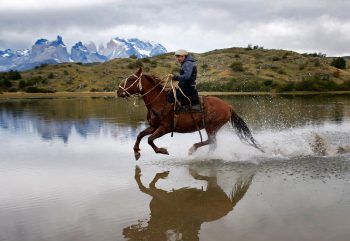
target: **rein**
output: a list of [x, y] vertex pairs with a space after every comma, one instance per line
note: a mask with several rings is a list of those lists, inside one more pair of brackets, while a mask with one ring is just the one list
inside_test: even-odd
[[[131, 97], [143, 97], [145, 96], [157, 88], [162, 82], [163, 81], [160, 81], [156, 84], [149, 90], [145, 93], [140, 95], [138, 94], [132, 94], [128, 92], [128, 88], [129, 89], [137, 83], [138, 86], [140, 91], [141, 92], [143, 88], [141, 80], [142, 80], [142, 77], [143, 73], [141, 73], [139, 77], [135, 73], [124, 80], [123, 86], [122, 87], [122, 83], [118, 86]], [[167, 84], [169, 80], [169, 74], [162, 89], [159, 93], [154, 99], [149, 102], [142, 105], [141, 106], [147, 106], [154, 102], [159, 97], [166, 87]], [[132, 76], [136, 77], [136, 79], [130, 86], [126, 87], [127, 80], [131, 77]], [[135, 107], [140, 107], [140, 105], [137, 105], [136, 102], [136, 98], [133, 104], [134, 104]]]

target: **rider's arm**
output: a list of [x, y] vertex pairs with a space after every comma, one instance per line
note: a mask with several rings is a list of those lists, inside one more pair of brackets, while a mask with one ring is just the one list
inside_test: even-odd
[[188, 61], [183, 64], [182, 68], [184, 72], [182, 75], [176, 74], [173, 76], [173, 80], [176, 80], [180, 82], [184, 82], [190, 79], [194, 66], [195, 65], [191, 62]]

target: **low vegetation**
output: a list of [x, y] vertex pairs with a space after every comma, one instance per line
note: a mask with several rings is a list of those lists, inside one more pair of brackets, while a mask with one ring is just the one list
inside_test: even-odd
[[[269, 50], [257, 45], [250, 45], [245, 48], [233, 48], [216, 50], [200, 54], [193, 54], [197, 61], [198, 74], [197, 81], [197, 88], [201, 91], [269, 91], [274, 92], [297, 91], [323, 91], [350, 90], [350, 80], [349, 59], [343, 57], [329, 58], [323, 53], [311, 53], [299, 54], [295, 52], [282, 50]], [[52, 93], [57, 91], [78, 92], [88, 91], [93, 92], [106, 92], [115, 91], [120, 82], [133, 73], [140, 67], [145, 71], [164, 79], [167, 74], [179, 71], [179, 65], [175, 62], [173, 53], [169, 53], [149, 58], [138, 59], [134, 56], [123, 59], [116, 59], [100, 64], [69, 63], [52, 65], [43, 65], [32, 70], [22, 72], [12, 71], [0, 74], [0, 92], [14, 92], [18, 91], [27, 92]]]

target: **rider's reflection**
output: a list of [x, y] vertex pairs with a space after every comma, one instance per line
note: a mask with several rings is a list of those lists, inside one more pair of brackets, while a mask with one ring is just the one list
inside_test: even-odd
[[158, 189], [155, 185], [159, 179], [167, 177], [170, 172], [157, 173], [147, 189], [143, 184], [141, 180], [141, 170], [136, 166], [135, 173], [135, 179], [141, 191], [151, 196], [150, 208], [151, 212], [150, 217], [146, 227], [140, 223], [124, 228], [123, 232], [124, 236], [127, 240], [136, 240], [159, 241], [169, 240], [170, 241], [188, 241], [199, 240], [198, 233], [203, 222], [210, 222], [221, 218], [228, 214], [243, 197], [247, 191], [253, 179], [253, 174], [242, 176], [237, 180], [230, 195], [227, 195], [217, 183], [217, 177], [203, 176], [190, 168], [190, 173], [194, 179], [207, 181], [207, 189], [203, 190], [194, 188], [181, 188], [176, 190], [168, 191]]

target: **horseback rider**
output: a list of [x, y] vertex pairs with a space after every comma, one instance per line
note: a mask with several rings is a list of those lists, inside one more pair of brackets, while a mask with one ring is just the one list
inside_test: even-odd
[[[198, 93], [196, 89], [196, 81], [197, 73], [196, 60], [190, 55], [189, 55], [187, 51], [183, 49], [175, 51], [175, 57], [177, 61], [181, 64], [181, 68], [179, 74], [171, 74], [170, 77], [175, 81], [179, 81], [178, 89], [176, 91], [176, 99], [183, 105], [189, 105], [193, 106], [199, 104], [199, 100]], [[173, 92], [169, 92], [167, 96], [167, 101], [174, 104], [175, 100]]]

